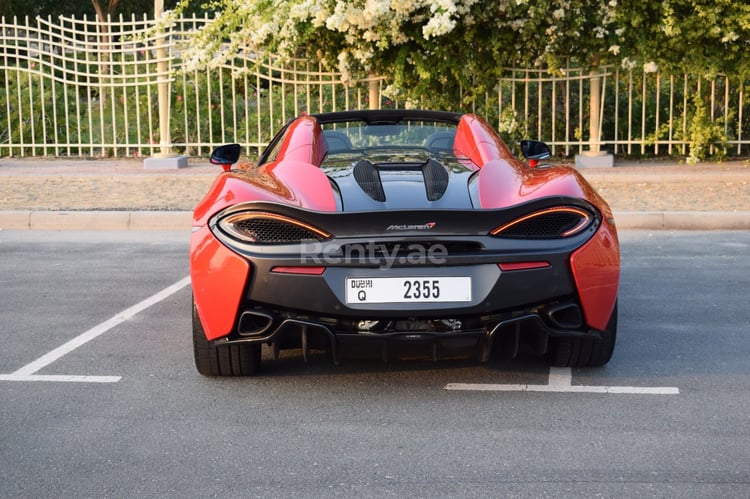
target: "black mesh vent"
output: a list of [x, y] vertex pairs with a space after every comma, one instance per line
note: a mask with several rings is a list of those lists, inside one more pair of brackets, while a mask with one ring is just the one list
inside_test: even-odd
[[356, 181], [359, 185], [373, 200], [377, 201], [384, 202], [386, 199], [379, 173], [375, 165], [366, 160], [361, 160], [353, 167], [353, 175]]
[[279, 244], [296, 243], [302, 241], [316, 240], [321, 241], [325, 239], [322, 236], [308, 229], [285, 221], [266, 218], [249, 218], [231, 223], [234, 233], [250, 241], [261, 244]]
[[495, 235], [501, 237], [538, 239], [557, 238], [563, 237], [566, 232], [579, 226], [586, 221], [586, 217], [578, 213], [570, 211], [561, 210], [559, 211], [553, 211], [534, 216], [505, 228]]
[[431, 159], [423, 166], [423, 173], [428, 201], [434, 201], [439, 200], [444, 194], [447, 189], [449, 181], [449, 175], [443, 164]]

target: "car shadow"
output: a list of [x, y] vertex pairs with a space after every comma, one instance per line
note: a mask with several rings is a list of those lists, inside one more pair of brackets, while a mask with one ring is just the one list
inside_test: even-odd
[[451, 377], [455, 373], [471, 373], [472, 378], [485, 377], [496, 382], [499, 377], [507, 378], [513, 382], [525, 382], [518, 379], [533, 378], [534, 382], [538, 382], [540, 377], [546, 377], [550, 369], [542, 357], [522, 354], [515, 358], [504, 359], [494, 355], [486, 362], [480, 362], [476, 352], [443, 352], [435, 359], [430, 351], [411, 348], [407, 349], [389, 348], [386, 359], [380, 349], [361, 350], [353, 351], [349, 349], [339, 354], [338, 364], [334, 363], [330, 351], [314, 350], [309, 352], [306, 360], [301, 349], [285, 350], [274, 360], [272, 350], [264, 347], [262, 365], [258, 377], [294, 377], [368, 375], [377, 374], [387, 375], [396, 374], [403, 375], [411, 373], [420, 374], [431, 372]]

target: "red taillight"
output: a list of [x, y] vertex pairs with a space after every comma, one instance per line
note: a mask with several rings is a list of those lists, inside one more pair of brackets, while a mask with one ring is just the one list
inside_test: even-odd
[[499, 263], [498, 265], [502, 271], [510, 271], [525, 270], [543, 268], [549, 267], [551, 263], [544, 261], [533, 261], [531, 262], [511, 262]]
[[322, 275], [327, 267], [315, 267], [293, 266], [278, 266], [272, 268], [270, 272], [277, 273], [282, 273], [304, 275]]

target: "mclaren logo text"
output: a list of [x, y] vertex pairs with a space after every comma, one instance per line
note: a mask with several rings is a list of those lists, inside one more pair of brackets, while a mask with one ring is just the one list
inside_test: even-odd
[[393, 224], [387, 227], [385, 231], [402, 231], [425, 230], [429, 230], [433, 228], [437, 224], [434, 222], [429, 222], [424, 224], [410, 224], [406, 225], [400, 224]]

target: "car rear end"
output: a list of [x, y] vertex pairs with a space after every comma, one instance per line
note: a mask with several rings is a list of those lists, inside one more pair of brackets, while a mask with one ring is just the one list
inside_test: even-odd
[[[487, 361], [493, 348], [514, 357], [524, 346], [537, 354], [546, 354], [551, 337], [595, 337], [605, 328], [610, 312], [588, 307], [575, 266], [579, 254], [596, 253], [599, 285], [611, 286], [612, 271], [618, 266], [615, 247], [603, 248], [600, 233], [614, 230], [589, 203], [575, 199], [551, 198], [504, 210], [436, 210], [345, 213], [324, 213], [266, 203], [239, 204], [216, 215], [209, 224], [212, 237], [231, 252], [226, 264], [247, 269], [235, 310], [226, 310], [233, 317], [231, 329], [212, 339], [218, 344], [269, 344], [275, 352], [289, 348], [302, 348], [305, 357], [310, 348], [325, 348], [337, 362], [344, 344], [369, 341], [378, 354], [388, 357], [394, 344], [408, 342], [424, 344], [427, 354], [438, 357], [454, 345], [469, 346], [479, 359]], [[590, 280], [592, 268], [584, 272]]]

